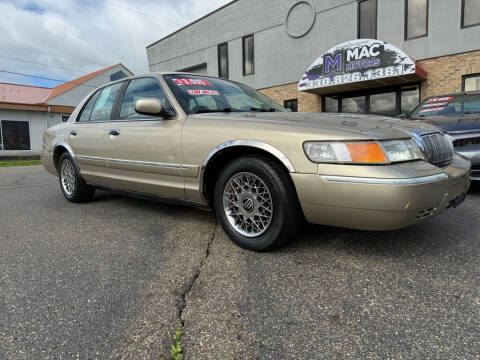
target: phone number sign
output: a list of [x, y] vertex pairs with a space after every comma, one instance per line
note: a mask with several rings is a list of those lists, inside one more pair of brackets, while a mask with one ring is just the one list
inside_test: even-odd
[[406, 75], [415, 73], [416, 69], [415, 61], [413, 60], [400, 50], [387, 42], [371, 39], [359, 39], [343, 43], [329, 50], [320, 56], [308, 69], [301, 79], [298, 85], [298, 89], [302, 91], [354, 83], [363, 81], [374, 80]]

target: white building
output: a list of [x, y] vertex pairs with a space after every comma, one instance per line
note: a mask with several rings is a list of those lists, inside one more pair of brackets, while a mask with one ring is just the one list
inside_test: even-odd
[[6, 83], [0, 83], [0, 158], [14, 156], [38, 156], [41, 150], [43, 132], [48, 128], [63, 121], [67, 121], [69, 116], [80, 101], [94, 89], [106, 83], [125, 77], [133, 75], [133, 73], [120, 63], [101, 70], [94, 72], [52, 88], [47, 88]]

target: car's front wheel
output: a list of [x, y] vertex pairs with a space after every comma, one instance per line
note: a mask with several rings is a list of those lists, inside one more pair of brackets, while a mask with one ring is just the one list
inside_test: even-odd
[[60, 158], [58, 167], [58, 171], [60, 186], [65, 197], [68, 201], [76, 203], [82, 203], [91, 200], [96, 189], [92, 186], [87, 184], [83, 178], [80, 175], [70, 154], [65, 151]]
[[279, 164], [266, 157], [260, 156], [246, 156], [231, 161], [221, 172], [216, 183], [214, 197], [214, 205], [217, 218], [226, 232], [233, 241], [241, 247], [253, 250], [262, 251], [277, 247], [295, 237], [301, 216], [301, 212], [294, 187], [288, 172]]

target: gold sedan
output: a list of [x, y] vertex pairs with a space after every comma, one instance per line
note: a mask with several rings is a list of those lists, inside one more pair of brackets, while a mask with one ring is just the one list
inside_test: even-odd
[[257, 91], [243, 84], [216, 78], [183, 73], [153, 73], [113, 82], [89, 94], [72, 113], [68, 122], [52, 127], [45, 132], [41, 159], [46, 169], [58, 176], [63, 194], [70, 202], [84, 202], [91, 199], [96, 188], [109, 189], [135, 195], [147, 195], [200, 207], [213, 208], [220, 223], [233, 241], [243, 247], [256, 250], [266, 250], [292, 239], [304, 219], [312, 223], [367, 230], [388, 230], [401, 228], [421, 222], [461, 203], [469, 187], [470, 161], [454, 153], [450, 138], [432, 125], [377, 116], [317, 113], [291, 113]]

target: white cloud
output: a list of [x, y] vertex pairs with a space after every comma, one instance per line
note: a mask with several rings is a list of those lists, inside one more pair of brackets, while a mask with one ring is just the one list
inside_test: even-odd
[[[0, 13], [2, 17], [0, 24], [0, 70], [31, 74], [58, 79], [71, 79], [114, 63], [121, 62], [135, 72], [148, 72], [145, 46], [155, 41], [184, 25], [225, 4], [230, 0], [138, 0], [134, 2], [125, 0], [0, 0]], [[43, 84], [44, 82], [30, 78], [10, 75], [0, 72], [0, 81]], [[30, 63], [11, 60], [4, 57], [30, 60]], [[51, 66], [42, 66], [31, 62], [48, 64]]]

